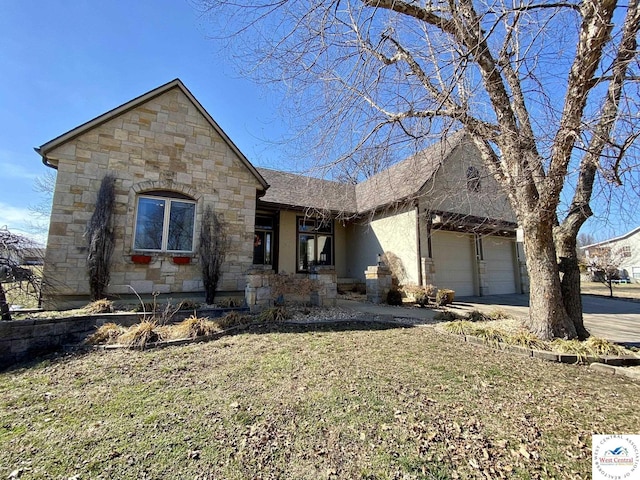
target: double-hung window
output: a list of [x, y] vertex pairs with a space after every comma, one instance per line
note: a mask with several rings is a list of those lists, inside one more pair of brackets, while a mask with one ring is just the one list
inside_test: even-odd
[[135, 227], [134, 250], [178, 252], [193, 252], [194, 245], [196, 202], [183, 195], [171, 192], [154, 192], [138, 196]]
[[333, 247], [334, 241], [333, 221], [308, 218], [304, 217], [298, 217], [297, 222], [297, 236], [298, 242], [297, 269], [302, 272], [307, 271], [312, 267], [318, 265], [334, 265]]

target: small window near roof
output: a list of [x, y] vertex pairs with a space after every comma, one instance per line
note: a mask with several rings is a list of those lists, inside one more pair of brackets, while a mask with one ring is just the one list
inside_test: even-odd
[[192, 252], [194, 247], [195, 220], [196, 202], [169, 192], [150, 192], [154, 195], [140, 195], [137, 200], [137, 208], [135, 228], [134, 250], [178, 252]]
[[623, 246], [621, 249], [621, 253], [622, 257], [631, 257], [631, 247], [627, 245], [628, 246]]
[[467, 168], [466, 176], [467, 178], [467, 190], [473, 192], [480, 192], [481, 189], [480, 176], [479, 170], [475, 166], [471, 166]]

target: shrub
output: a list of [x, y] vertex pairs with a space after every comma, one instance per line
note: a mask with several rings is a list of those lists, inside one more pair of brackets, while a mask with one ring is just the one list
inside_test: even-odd
[[443, 306], [452, 303], [454, 298], [455, 293], [453, 290], [445, 289], [439, 289], [436, 295], [436, 302], [435, 302], [437, 306]]
[[432, 298], [437, 296], [438, 290], [439, 289], [435, 286], [430, 284], [424, 287], [424, 291], [426, 292], [427, 296]]
[[429, 304], [429, 296], [428, 294], [425, 290], [421, 289], [414, 293], [414, 298], [416, 303], [423, 307]]
[[114, 312], [113, 302], [109, 300], [105, 299], [101, 299], [92, 302], [85, 306], [84, 309], [87, 313], [91, 314], [110, 313]]
[[400, 290], [394, 288], [394, 289], [389, 290], [387, 294], [387, 304], [395, 306], [399, 306], [402, 305], [402, 295], [400, 291]]

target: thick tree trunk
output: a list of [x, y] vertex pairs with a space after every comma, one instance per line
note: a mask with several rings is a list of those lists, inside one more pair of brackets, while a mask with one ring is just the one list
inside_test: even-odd
[[3, 287], [0, 281], [0, 318], [3, 320], [10, 320], [12, 319], [4, 288]]
[[564, 305], [571, 320], [574, 324], [579, 339], [585, 339], [589, 337], [589, 333], [584, 326], [582, 307], [579, 263], [577, 255], [577, 235], [582, 225], [592, 214], [590, 207], [583, 197], [589, 197], [584, 191], [591, 191], [596, 170], [591, 163], [584, 166], [582, 179], [574, 197], [571, 210], [563, 222], [554, 228], [554, 239], [557, 253], [560, 260], [560, 271], [562, 275], [561, 285]]
[[560, 272], [563, 273], [561, 284], [563, 302], [568, 315], [574, 324], [579, 339], [583, 340], [591, 336], [584, 326], [582, 309], [579, 262], [575, 252], [572, 256], [560, 256]]
[[556, 259], [556, 251], [553, 239], [552, 226], [538, 220], [533, 220], [524, 223], [525, 250], [527, 261], [527, 269], [531, 281], [529, 319], [527, 327], [536, 335], [542, 339], [565, 338], [574, 338], [578, 336], [575, 325], [567, 313], [563, 300], [559, 266]]

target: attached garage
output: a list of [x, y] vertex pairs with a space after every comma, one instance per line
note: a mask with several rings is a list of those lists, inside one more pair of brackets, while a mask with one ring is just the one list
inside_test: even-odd
[[431, 240], [432, 255], [436, 271], [437, 287], [455, 290], [456, 297], [476, 295], [474, 258], [474, 236], [466, 234], [461, 234], [454, 232], [436, 231], [432, 233]]
[[482, 293], [486, 295], [509, 294], [516, 293], [516, 273], [514, 249], [514, 239], [494, 236], [488, 236], [482, 238], [483, 253], [486, 267], [487, 291]]

